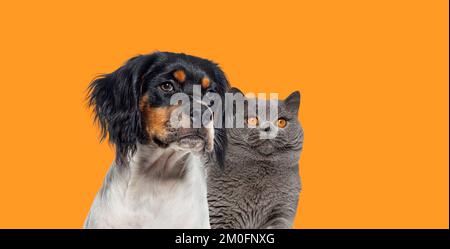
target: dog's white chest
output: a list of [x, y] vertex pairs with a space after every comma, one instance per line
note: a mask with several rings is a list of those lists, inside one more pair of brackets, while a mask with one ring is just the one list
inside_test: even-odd
[[206, 178], [203, 164], [199, 159], [191, 155], [185, 166], [186, 170], [184, 174], [183, 178], [160, 178], [142, 172], [136, 173], [132, 172], [126, 177], [116, 172], [110, 172], [107, 177], [103, 186], [95, 200], [85, 225], [88, 228], [210, 228], [208, 212]]

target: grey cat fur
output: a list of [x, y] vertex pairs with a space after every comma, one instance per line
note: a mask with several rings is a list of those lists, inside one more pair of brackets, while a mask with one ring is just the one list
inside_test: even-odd
[[[298, 119], [298, 112], [300, 100], [300, 92], [295, 92], [283, 101], [278, 100], [278, 116], [286, 118], [289, 124], [283, 129], [279, 129], [276, 138], [268, 140], [260, 140], [258, 134], [265, 131], [260, 128], [234, 128], [228, 129], [228, 148], [224, 169], [209, 166], [208, 185], [208, 199], [211, 228], [239, 229], [280, 228], [291, 228], [296, 212], [301, 186], [298, 163], [303, 144], [303, 130]], [[233, 89], [234, 92], [241, 92], [237, 89]], [[267, 100], [267, 110], [270, 108]], [[270, 120], [271, 124], [277, 120]]]

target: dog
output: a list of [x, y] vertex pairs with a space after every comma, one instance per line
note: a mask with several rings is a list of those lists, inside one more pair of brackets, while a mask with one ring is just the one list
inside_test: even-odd
[[[155, 52], [150, 54], [133, 57], [115, 71], [97, 78], [89, 85], [88, 104], [94, 111], [95, 118], [101, 129], [101, 140], [108, 138], [115, 148], [116, 156], [92, 205], [84, 224], [84, 228], [210, 228], [207, 198], [206, 175], [205, 163], [209, 160], [216, 160], [222, 166], [227, 142], [225, 128], [217, 128], [210, 123], [199, 128], [173, 127], [170, 123], [170, 116], [180, 107], [169, 100], [176, 94], [184, 94], [193, 101], [194, 87], [201, 88], [201, 94], [214, 93], [223, 98], [229, 87], [228, 81], [224, 73], [217, 64], [209, 60], [181, 53], [163, 52]], [[195, 119], [192, 107], [189, 112], [182, 112], [180, 122], [191, 122]], [[211, 111], [209, 106], [201, 101], [201, 112]]]

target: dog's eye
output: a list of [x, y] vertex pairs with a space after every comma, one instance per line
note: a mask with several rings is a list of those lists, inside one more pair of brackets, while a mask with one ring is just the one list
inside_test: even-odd
[[161, 90], [166, 91], [164, 92], [169, 92], [173, 91], [174, 88], [172, 83], [168, 82], [165, 82], [163, 83], [159, 86]]

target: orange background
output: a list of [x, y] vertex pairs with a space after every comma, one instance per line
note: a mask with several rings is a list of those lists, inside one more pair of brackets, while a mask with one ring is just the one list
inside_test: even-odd
[[295, 228], [449, 228], [448, 53], [448, 0], [425, 1], [275, 1], [247, 1], [131, 2], [118, 4], [111, 1], [40, 1], [0, 2], [1, 69], [0, 176], [0, 228], [80, 228], [113, 158], [113, 151], [106, 143], [99, 144], [98, 131], [84, 102], [86, 87], [94, 76], [114, 70], [131, 56], [156, 50], [182, 52], [212, 59], [220, 63], [233, 85], [247, 92], [279, 92], [283, 98], [296, 89], [303, 92], [300, 117], [305, 129], [305, 142], [301, 162], [303, 187]]

